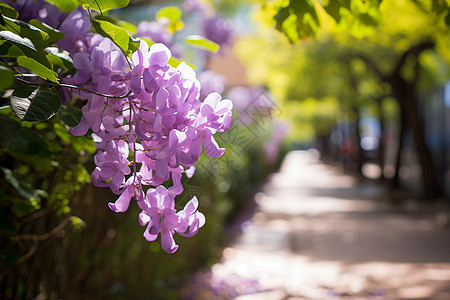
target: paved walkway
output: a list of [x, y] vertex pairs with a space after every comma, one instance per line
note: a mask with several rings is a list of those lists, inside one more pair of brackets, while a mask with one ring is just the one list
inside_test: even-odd
[[262, 193], [256, 194], [257, 212], [247, 221], [242, 224], [242, 234], [235, 243], [224, 250], [221, 263], [214, 265], [209, 273], [198, 275], [198, 281], [208, 282], [211, 287], [210, 292], [200, 293], [194, 299], [236, 299], [240, 300], [315, 299], [427, 299], [450, 300], [450, 228], [438, 228], [432, 215], [414, 215], [395, 212], [381, 205], [385, 193], [378, 185], [371, 183], [357, 183], [353, 177], [342, 175], [317, 161], [308, 152], [296, 151], [288, 154], [279, 173], [274, 174], [269, 180]]

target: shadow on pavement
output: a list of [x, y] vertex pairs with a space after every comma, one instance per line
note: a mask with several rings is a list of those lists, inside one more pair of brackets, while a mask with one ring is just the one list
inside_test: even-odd
[[264, 299], [426, 299], [450, 300], [450, 228], [441, 228], [437, 226], [433, 215], [426, 214], [416, 215], [395, 212], [379, 200], [386, 194], [383, 188], [373, 183], [362, 183], [349, 176], [342, 175], [316, 160], [304, 151], [289, 152], [280, 171], [269, 178], [263, 193], [256, 194], [257, 211], [251, 218], [240, 225], [242, 232], [238, 238], [224, 250], [222, 260], [208, 271], [197, 274], [186, 299], [237, 299], [241, 300]]

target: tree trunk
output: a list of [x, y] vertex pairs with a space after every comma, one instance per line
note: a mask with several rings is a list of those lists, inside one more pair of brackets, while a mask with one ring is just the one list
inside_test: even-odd
[[399, 173], [401, 165], [401, 159], [403, 147], [406, 128], [407, 128], [406, 123], [406, 118], [405, 118], [403, 110], [401, 110], [400, 113], [399, 131], [398, 134], [398, 144], [395, 163], [395, 171], [394, 175], [392, 179], [391, 186], [393, 188], [399, 188], [400, 186], [400, 177]]
[[354, 108], [354, 113], [356, 114], [355, 129], [355, 135], [357, 146], [356, 162], [357, 170], [358, 174], [362, 176], [363, 174], [362, 169], [364, 162], [364, 150], [362, 149], [361, 142], [360, 118], [360, 113], [358, 108]]
[[[419, 116], [417, 96], [416, 88], [419, 69], [418, 56], [421, 52], [434, 46], [433, 42], [427, 41], [423, 42], [411, 47], [401, 55], [392, 73], [388, 75], [384, 74], [372, 60], [362, 55], [355, 55], [364, 60], [368, 66], [379, 76], [381, 80], [389, 84], [391, 87], [392, 94], [397, 100], [407, 125], [412, 129], [414, 144], [422, 171], [422, 178], [425, 195], [431, 198], [435, 198], [442, 195], [442, 190], [435, 172], [431, 154], [426, 144], [423, 123]], [[408, 82], [402, 75], [402, 70], [408, 57], [414, 57], [415, 69], [414, 78]], [[402, 140], [400, 139], [401, 144], [399, 145], [401, 150]]]
[[382, 98], [377, 99], [378, 120], [380, 124], [380, 130], [379, 143], [377, 151], [377, 156], [376, 158], [381, 171], [380, 174], [379, 180], [383, 181], [385, 178], [384, 174], [385, 154], [385, 120], [383, 111], [382, 106]]
[[407, 122], [408, 126], [412, 129], [414, 144], [419, 162], [422, 170], [422, 177], [424, 188], [425, 196], [432, 198], [435, 198], [441, 196], [441, 189], [435, 173], [431, 154], [426, 144], [424, 130], [424, 126], [419, 116], [417, 96], [415, 88], [415, 83], [409, 83], [398, 74], [392, 77], [392, 88], [399, 103]]

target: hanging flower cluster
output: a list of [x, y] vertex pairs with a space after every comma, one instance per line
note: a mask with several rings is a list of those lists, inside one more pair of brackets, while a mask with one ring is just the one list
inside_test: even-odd
[[[130, 59], [131, 71], [125, 72], [127, 64], [120, 52], [110, 40], [104, 39], [99, 45], [93, 48], [90, 57], [82, 53], [74, 54], [74, 64], [78, 71], [72, 80], [77, 84], [99, 92], [118, 96], [129, 93], [125, 98], [107, 98], [88, 93], [82, 94], [88, 101], [82, 110], [84, 114], [79, 125], [70, 131], [75, 135], [85, 135], [89, 129], [93, 130], [99, 151], [95, 156], [96, 168], [92, 175], [92, 183], [98, 186], [108, 186], [112, 192], [120, 195], [115, 203], [109, 203], [110, 208], [117, 213], [126, 211], [133, 197], [142, 210], [139, 220], [141, 225], [148, 224], [143, 236], [150, 241], [154, 241], [160, 232], [162, 247], [166, 252], [174, 252], [178, 248], [173, 239], [174, 232], [184, 236], [193, 236], [205, 222], [204, 216], [197, 210], [198, 202], [195, 197], [188, 202], [183, 210], [176, 212], [174, 198], [183, 191], [181, 180], [183, 172], [190, 178], [195, 170], [194, 165], [203, 151], [210, 157], [220, 157], [226, 150], [219, 147], [214, 138], [214, 133], [226, 131], [230, 127], [232, 102], [228, 100], [222, 100], [220, 94], [214, 92], [208, 95], [202, 102], [199, 98], [200, 86], [193, 69], [183, 62], [175, 68], [167, 64], [172, 54], [164, 44], [154, 44], [150, 48], [146, 42], [142, 41], [139, 48]], [[161, 185], [172, 178], [173, 186], [167, 189]], [[143, 186], [155, 186], [145, 193]]]
[[[220, 157], [226, 149], [219, 147], [214, 138], [215, 132], [224, 132], [231, 126], [232, 101], [223, 99], [219, 93], [213, 92], [200, 100], [200, 84], [193, 69], [184, 62], [175, 67], [167, 64], [172, 55], [166, 45], [157, 43], [150, 46], [141, 40], [139, 49], [127, 58], [112, 41], [97, 34], [87, 32], [91, 27], [91, 19], [87, 12], [81, 8], [66, 14], [44, 1], [26, 1], [8, 2], [23, 13], [29, 19], [36, 18], [58, 28], [65, 34], [65, 38], [58, 41], [58, 46], [71, 54], [76, 72], [74, 76], [62, 78], [62, 82], [82, 88], [79, 95], [88, 102], [83, 106], [81, 122], [70, 130], [73, 135], [82, 136], [91, 131], [98, 150], [94, 158], [96, 167], [92, 174], [92, 183], [97, 186], [110, 188], [118, 197], [115, 202], [108, 203], [113, 212], [123, 212], [127, 210], [133, 197], [142, 211], [139, 216], [139, 224], [146, 227], [143, 236], [149, 241], [154, 241], [160, 234], [162, 249], [172, 254], [178, 247], [173, 238], [175, 232], [183, 236], [194, 236], [205, 223], [205, 216], [197, 210], [199, 201], [194, 196], [180, 212], [175, 209], [175, 197], [184, 191], [181, 181], [183, 173], [188, 177], [194, 176], [195, 165], [203, 151], [210, 157]], [[167, 188], [162, 185], [172, 181], [172, 186]]]

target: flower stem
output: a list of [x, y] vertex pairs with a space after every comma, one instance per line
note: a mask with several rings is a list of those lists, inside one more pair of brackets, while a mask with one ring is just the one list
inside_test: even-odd
[[104, 94], [90, 90], [85, 88], [79, 87], [72, 85], [60, 83], [60, 84], [45, 82], [32, 82], [19, 78], [16, 79], [24, 83], [32, 85], [43, 85], [53, 87], [63, 87], [67, 88], [76, 89], [94, 94], [102, 97], [109, 98], [120, 99], [128, 97], [131, 93], [131, 91], [130, 91], [126, 94], [121, 96], [117, 96]]

